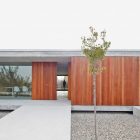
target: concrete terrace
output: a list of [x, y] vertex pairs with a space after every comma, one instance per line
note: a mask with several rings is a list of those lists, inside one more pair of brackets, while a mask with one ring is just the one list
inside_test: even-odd
[[[7, 115], [1, 119], [0, 120], [0, 140], [33, 140], [70, 140], [71, 138], [71, 110], [76, 111], [92, 111], [94, 110], [94, 106], [71, 106], [71, 102], [65, 99], [53, 100], [12, 100], [8, 99], [10, 100], [0, 100], [0, 109], [3, 110], [15, 110]], [[97, 106], [97, 110], [100, 111], [129, 111], [133, 112], [134, 116], [139, 117], [140, 111], [139, 107], [129, 106], [111, 106]]]
[[1, 119], [0, 120], [0, 139], [3, 140], [70, 140], [71, 130], [71, 106], [69, 101], [60, 100], [56, 101], [22, 101], [20, 104], [20, 101], [15, 102], [15, 104], [11, 103], [10, 99], [9, 101], [9, 107], [10, 105], [11, 104], [16, 107], [20, 105], [20, 107], [6, 116]]

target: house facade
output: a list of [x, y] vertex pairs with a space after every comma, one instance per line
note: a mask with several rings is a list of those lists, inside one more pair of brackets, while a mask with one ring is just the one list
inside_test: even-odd
[[[68, 76], [68, 94], [67, 98], [71, 101], [72, 105], [93, 105], [93, 75], [89, 72], [88, 63], [86, 58], [80, 50], [0, 50], [0, 66], [10, 66], [8, 65], [17, 66], [31, 66], [31, 100], [57, 100], [57, 75], [63, 75]], [[106, 56], [101, 65], [106, 68], [103, 72], [97, 75], [96, 85], [97, 91], [97, 105], [118, 106], [129, 106], [140, 105], [140, 50], [109, 50], [106, 55]], [[9, 89], [8, 85], [6, 88]]]

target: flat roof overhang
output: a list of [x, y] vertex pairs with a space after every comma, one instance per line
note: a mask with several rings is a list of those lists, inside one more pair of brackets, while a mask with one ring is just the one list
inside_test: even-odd
[[69, 50], [71, 51], [67, 50], [16, 50], [12, 49], [14, 50], [0, 50], [0, 62], [21, 62], [25, 63], [26, 61], [26, 63], [37, 62], [70, 62], [71, 55], [72, 56], [80, 56], [83, 54], [79, 52], [81, 51]]
[[[81, 50], [38, 50], [23, 50], [21, 49], [17, 50], [14, 49], [10, 50], [0, 50], [0, 63], [9, 62], [18, 62], [26, 63], [37, 62], [53, 62], [66, 63], [70, 62], [70, 58], [73, 56], [83, 56]], [[106, 56], [140, 56], [140, 50], [108, 50]]]

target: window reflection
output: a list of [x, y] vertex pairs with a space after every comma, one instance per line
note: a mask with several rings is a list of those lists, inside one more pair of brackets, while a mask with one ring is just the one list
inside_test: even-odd
[[31, 84], [32, 86], [31, 80], [32, 82], [31, 75], [31, 66], [0, 66], [0, 99], [15, 98], [23, 98], [27, 97], [25, 98], [31, 97]]

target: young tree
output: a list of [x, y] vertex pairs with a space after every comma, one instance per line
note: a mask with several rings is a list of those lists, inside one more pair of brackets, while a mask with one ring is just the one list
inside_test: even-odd
[[101, 66], [101, 62], [103, 59], [111, 43], [111, 42], [105, 40], [106, 34], [106, 33], [107, 32], [103, 31], [99, 34], [93, 27], [89, 27], [91, 35], [89, 37], [85, 37], [85, 36], [81, 38], [82, 40], [82, 51], [83, 53], [87, 58], [89, 62], [89, 65], [90, 71], [93, 75], [93, 92], [94, 100], [93, 98], [94, 104], [94, 119], [95, 125], [94, 123], [95, 127], [95, 140], [97, 140], [97, 136], [96, 123], [96, 75], [101, 72], [105, 68]]

